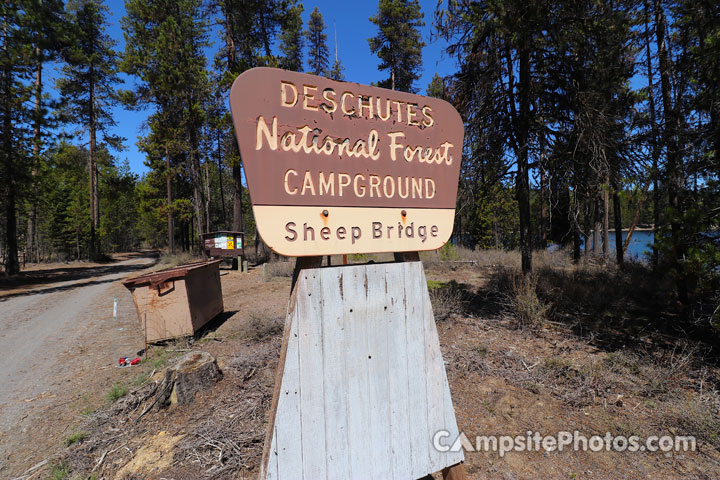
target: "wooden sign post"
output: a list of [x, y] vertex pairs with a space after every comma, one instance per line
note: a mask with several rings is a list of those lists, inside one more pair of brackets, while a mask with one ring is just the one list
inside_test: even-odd
[[[452, 232], [463, 139], [462, 121], [452, 106], [441, 100], [275, 69], [255, 68], [239, 76], [232, 87], [230, 102], [258, 231], [271, 249], [280, 254], [298, 257], [287, 317], [260, 474], [260, 479], [416, 479], [441, 470], [445, 478], [464, 479], [462, 452], [441, 452], [433, 447], [432, 436], [441, 429], [457, 435], [457, 427], [424, 272], [416, 252], [441, 248]], [[394, 251], [399, 262], [319, 268], [321, 255]]]

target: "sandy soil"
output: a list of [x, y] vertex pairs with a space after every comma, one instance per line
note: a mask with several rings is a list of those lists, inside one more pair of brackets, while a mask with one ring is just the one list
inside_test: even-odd
[[[122, 379], [132, 373], [114, 368], [119, 357], [136, 353], [143, 344], [142, 335], [136, 327], [136, 313], [130, 293], [120, 284], [121, 280], [154, 264], [155, 259], [149, 256], [126, 255], [106, 264], [62, 264], [33, 266], [20, 277], [0, 285], [0, 457], [0, 477], [7, 478], [48, 457], [49, 453], [58, 450], [69, 425], [76, 423], [80, 410], [94, 408], [100, 400], [110, 378]], [[120, 302], [118, 319], [112, 318], [114, 297]]]

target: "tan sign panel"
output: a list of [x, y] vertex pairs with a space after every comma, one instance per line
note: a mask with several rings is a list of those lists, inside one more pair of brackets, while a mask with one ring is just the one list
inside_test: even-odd
[[232, 114], [258, 230], [266, 243], [277, 253], [290, 256], [425, 250], [437, 249], [448, 240], [452, 231], [463, 143], [463, 126], [460, 116], [450, 104], [442, 100], [271, 68], [255, 68], [240, 75], [233, 84], [230, 97]]

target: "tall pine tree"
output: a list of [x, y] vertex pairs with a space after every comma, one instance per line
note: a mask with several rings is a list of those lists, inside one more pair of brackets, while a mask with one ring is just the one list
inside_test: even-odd
[[422, 66], [422, 48], [425, 46], [419, 28], [425, 25], [418, 0], [380, 0], [378, 4], [378, 13], [369, 19], [379, 28], [376, 36], [368, 39], [371, 52], [379, 57], [380, 61], [379, 69], [389, 71], [389, 78], [378, 83], [381, 87], [414, 93], [418, 90], [412, 85], [420, 76], [419, 70]]
[[303, 9], [303, 5], [297, 5], [290, 8], [281, 28], [280, 43], [280, 50], [282, 54], [280, 61], [281, 68], [293, 71], [303, 72], [302, 60], [304, 44], [303, 29], [303, 24], [301, 16]]
[[35, 69], [34, 82], [33, 144], [32, 149], [33, 154], [31, 170], [31, 183], [27, 197], [28, 202], [27, 223], [26, 252], [27, 260], [39, 262], [39, 256], [38, 215], [40, 196], [41, 173], [44, 165], [42, 154], [47, 142], [47, 130], [56, 126], [56, 119], [48, 115], [48, 107], [55, 108], [54, 102], [47, 100], [43, 80], [43, 74], [44, 64], [56, 60], [60, 52], [69, 41], [66, 15], [64, 13], [64, 6], [62, 0], [45, 0], [32, 3], [33, 8], [28, 11], [31, 18], [31, 44], [34, 48], [34, 65]]
[[90, 257], [95, 260], [100, 254], [100, 240], [98, 234], [100, 219], [98, 180], [98, 134], [102, 135], [102, 141], [116, 148], [120, 147], [121, 138], [108, 134], [108, 127], [116, 125], [110, 108], [117, 103], [115, 87], [120, 81], [117, 75], [116, 54], [113, 49], [115, 42], [105, 33], [107, 8], [98, 0], [77, 0], [68, 4], [72, 20], [72, 40], [64, 55], [66, 66], [62, 69], [63, 76], [57, 83], [72, 122], [78, 124], [88, 133], [88, 159], [90, 210]]
[[328, 73], [328, 68], [329, 62], [328, 57], [329, 53], [327, 45], [327, 35], [325, 32], [325, 25], [322, 14], [316, 6], [311, 13], [309, 18], [307, 31], [305, 33], [308, 43], [309, 52], [308, 59], [308, 72], [317, 75], [326, 76]]
[[31, 2], [11, 0], [0, 4], [0, 178], [2, 182], [2, 193], [4, 221], [4, 243], [5, 273], [10, 276], [19, 272], [18, 249], [17, 207], [19, 202], [22, 188], [28, 180], [29, 174], [31, 135], [28, 126], [32, 118], [32, 112], [27, 106], [31, 97], [31, 90], [28, 85], [33, 72], [33, 50], [29, 42], [31, 36], [28, 26], [27, 9]]
[[[154, 106], [156, 110], [149, 120], [151, 131], [141, 144], [148, 155], [149, 163], [156, 177], [164, 177], [166, 185], [166, 212], [168, 220], [168, 242], [170, 250], [174, 250], [175, 230], [175, 210], [187, 208], [188, 200], [184, 198], [175, 199], [173, 191], [188, 187], [192, 214], [185, 215], [182, 238], [188, 248], [189, 230], [194, 229], [196, 237], [204, 230], [204, 202], [201, 183], [199, 144], [204, 116], [201, 110], [202, 101], [207, 91], [207, 75], [202, 48], [207, 45], [205, 24], [201, 20], [201, 0], [155, 1], [132, 0], [126, 3], [127, 14], [122, 21], [126, 44], [122, 70], [137, 77], [138, 85], [133, 92], [124, 92], [123, 99], [126, 104], [135, 108]], [[182, 171], [189, 175], [184, 178], [177, 178]]]

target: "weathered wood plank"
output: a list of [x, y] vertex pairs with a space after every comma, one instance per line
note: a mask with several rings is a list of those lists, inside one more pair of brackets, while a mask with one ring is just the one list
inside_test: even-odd
[[303, 270], [291, 300], [283, 343], [284, 365], [276, 387], [277, 407], [274, 416], [274, 428], [269, 429], [269, 455], [264, 456], [261, 478], [285, 479], [300, 477], [318, 479], [415, 479], [463, 461], [463, 452], [436, 452], [432, 446], [432, 435], [439, 430], [458, 432], [422, 267], [419, 262], [338, 267]]
[[302, 470], [302, 452], [300, 406], [300, 387], [298, 325], [298, 316], [305, 314], [299, 311], [299, 304], [291, 310], [289, 317], [289, 334], [287, 338], [288, 345], [282, 377], [282, 385], [279, 393], [278, 404], [275, 419], [275, 447], [271, 450], [277, 452], [277, 479], [297, 478]]
[[392, 479], [392, 455], [389, 441], [391, 420], [388, 401], [390, 393], [388, 380], [392, 371], [388, 369], [388, 338], [391, 333], [388, 329], [386, 269], [378, 268], [365, 269], [367, 281], [366, 323], [365, 328], [368, 340], [368, 350], [367, 361], [370, 380], [369, 384], [370, 438], [373, 456], [372, 469], [372, 478], [381, 479]]
[[346, 351], [346, 330], [344, 322], [343, 283], [343, 270], [338, 268], [327, 272], [322, 279], [323, 322], [323, 348], [325, 397], [324, 402], [326, 418], [326, 445], [331, 446], [327, 451], [327, 478], [343, 478], [350, 470], [348, 424], [347, 370], [345, 355]]
[[297, 321], [299, 357], [300, 407], [302, 454], [302, 478], [309, 480], [326, 478], [326, 460], [320, 456], [313, 453], [318, 450], [327, 451], [325, 443], [325, 413], [324, 396], [325, 398], [323, 375], [324, 368], [322, 332], [323, 308], [323, 300], [317, 296], [322, 294], [322, 279], [319, 270], [311, 269], [300, 272], [305, 281], [299, 284], [297, 299]]
[[399, 285], [405, 285], [405, 269], [386, 270], [386, 278], [389, 291], [387, 295], [389, 299], [388, 318], [389, 331], [388, 335], [389, 347], [388, 376], [391, 385], [389, 398], [391, 421], [390, 447], [393, 455], [392, 460], [392, 468], [393, 478], [397, 479], [402, 478], [412, 471], [410, 457], [407, 453], [409, 447], [410, 427], [411, 417], [415, 417], [410, 409], [407, 346], [407, 320], [405, 312], [407, 301], [405, 289], [395, 287]]
[[372, 465], [374, 461], [370, 435], [370, 417], [369, 394], [370, 381], [367, 358], [368, 352], [367, 336], [367, 306], [368, 298], [366, 269], [349, 267], [344, 277], [344, 292], [346, 342], [347, 387], [348, 407], [350, 414], [348, 425], [350, 460], [350, 468], [353, 478], [371, 478]]
[[407, 306], [405, 312], [407, 321], [406, 330], [408, 361], [409, 409], [411, 417], [410, 426], [410, 456], [413, 478], [419, 478], [428, 473], [429, 459], [429, 439], [433, 433], [428, 426], [427, 407], [428, 401], [427, 396], [425, 352], [425, 329], [424, 312], [426, 307], [424, 294], [427, 287], [424, 274], [420, 263], [403, 263], [402, 266], [405, 270], [405, 289]]

